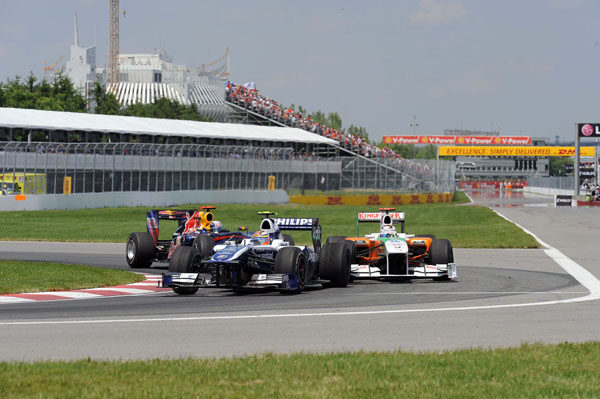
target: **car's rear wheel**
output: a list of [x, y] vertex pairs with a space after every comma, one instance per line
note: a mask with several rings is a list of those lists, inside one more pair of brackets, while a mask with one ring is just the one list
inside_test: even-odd
[[292, 236], [288, 234], [282, 234], [282, 237], [284, 241], [289, 243], [290, 246], [294, 246], [295, 244], [295, 242]]
[[148, 232], [135, 232], [130, 234], [126, 246], [126, 258], [128, 265], [132, 268], [137, 268], [150, 267], [153, 262], [155, 254], [155, 247], [153, 238]]
[[274, 273], [283, 274], [295, 274], [298, 279], [298, 289], [291, 291], [294, 293], [300, 293], [303, 291], [306, 284], [307, 276], [307, 268], [308, 266], [306, 257], [299, 247], [284, 247], [279, 250], [275, 258]]
[[352, 241], [342, 240], [343, 241], [326, 243], [323, 247], [321, 252], [320, 267], [320, 277], [330, 281], [332, 286], [339, 287], [346, 287], [350, 279], [350, 269], [354, 248], [354, 244]]
[[192, 245], [198, 252], [201, 258], [205, 258], [213, 256], [214, 241], [213, 237], [208, 235], [200, 235], [194, 239]]

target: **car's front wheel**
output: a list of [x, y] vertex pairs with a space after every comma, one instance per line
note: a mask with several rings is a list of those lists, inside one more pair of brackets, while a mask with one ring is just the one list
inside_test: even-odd
[[283, 274], [295, 274], [298, 279], [298, 288], [292, 292], [294, 293], [300, 293], [303, 291], [306, 284], [307, 276], [307, 261], [305, 256], [301, 249], [297, 247], [284, 247], [279, 250], [275, 258], [274, 273]]

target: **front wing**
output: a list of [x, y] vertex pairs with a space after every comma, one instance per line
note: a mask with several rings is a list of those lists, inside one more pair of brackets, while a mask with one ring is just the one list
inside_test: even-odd
[[441, 278], [456, 279], [458, 275], [457, 263], [449, 263], [447, 264], [435, 264], [437, 265], [422, 264], [418, 266], [408, 266], [408, 273], [404, 274], [387, 274], [378, 267], [367, 264], [355, 264], [351, 265], [351, 275], [355, 278], [373, 278], [396, 277], [423, 278]]
[[[265, 274], [260, 273], [252, 275], [249, 281], [243, 285], [234, 287], [238, 289], [274, 289], [282, 291], [293, 291], [298, 289], [298, 277], [294, 274]], [[223, 287], [223, 284], [217, 284], [212, 275], [208, 273], [177, 273], [167, 272], [163, 273], [161, 285], [163, 287], [175, 288], [180, 287], [198, 288], [213, 287]]]

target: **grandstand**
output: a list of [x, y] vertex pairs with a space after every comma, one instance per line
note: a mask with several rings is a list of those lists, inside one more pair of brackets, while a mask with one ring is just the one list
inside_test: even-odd
[[265, 147], [288, 147], [298, 151], [335, 155], [336, 141], [312, 134], [301, 129], [207, 122], [136, 117], [10, 108], [0, 108], [0, 141], [28, 141], [74, 143], [111, 142], [173, 144], [183, 143], [256, 146]]
[[268, 176], [276, 176], [277, 188], [306, 190], [364, 190], [371, 189], [410, 192], [442, 192], [451, 191], [454, 173], [454, 163], [383, 159], [376, 162], [363, 156], [344, 156], [337, 141], [299, 128], [161, 119], [8, 108], [0, 108], [0, 169], [3, 174], [42, 174], [47, 177], [47, 193], [62, 194], [61, 182], [68, 177], [73, 179], [73, 192], [158, 191], [201, 189], [266, 189]]

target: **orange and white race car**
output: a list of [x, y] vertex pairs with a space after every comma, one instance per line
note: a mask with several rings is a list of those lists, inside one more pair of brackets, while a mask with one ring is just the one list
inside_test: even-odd
[[[432, 278], [436, 280], [450, 280], [458, 277], [457, 266], [454, 262], [453, 250], [450, 241], [446, 239], [437, 239], [432, 235], [411, 235], [405, 233], [405, 212], [396, 212], [394, 208], [380, 208], [378, 212], [357, 212], [357, 237], [329, 236], [325, 245], [332, 243], [343, 243], [349, 248], [351, 255], [350, 275], [355, 279], [372, 278]], [[380, 222], [380, 232], [359, 236], [359, 224], [365, 222]], [[395, 229], [399, 222], [400, 232]]]

